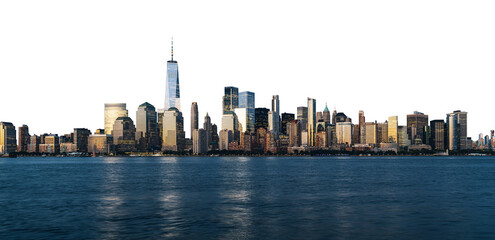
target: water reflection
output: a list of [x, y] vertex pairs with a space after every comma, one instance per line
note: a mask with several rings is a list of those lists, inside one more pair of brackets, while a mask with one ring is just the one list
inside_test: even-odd
[[120, 191], [122, 179], [122, 168], [119, 164], [124, 160], [121, 158], [104, 158], [104, 172], [101, 184], [100, 186], [102, 190], [100, 200], [97, 209], [97, 214], [102, 215], [97, 219], [101, 219], [98, 226], [99, 227], [104, 239], [119, 239], [119, 233], [123, 230], [120, 224], [121, 222], [116, 220], [120, 217], [120, 208], [123, 202]]

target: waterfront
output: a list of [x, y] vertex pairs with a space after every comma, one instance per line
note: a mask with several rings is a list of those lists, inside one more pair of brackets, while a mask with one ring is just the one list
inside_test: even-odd
[[43, 158], [33, 158], [0, 159], [0, 239], [160, 239], [164, 238], [201, 239], [255, 239], [368, 238], [447, 239], [484, 238], [493, 239], [495, 235], [495, 157], [213, 157], [175, 157]]

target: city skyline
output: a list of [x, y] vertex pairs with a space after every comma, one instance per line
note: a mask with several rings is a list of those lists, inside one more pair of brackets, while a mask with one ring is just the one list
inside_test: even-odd
[[[307, 97], [316, 99], [316, 112], [322, 111], [327, 101], [331, 112], [336, 107], [338, 112], [344, 112], [357, 123], [359, 110], [364, 110], [368, 121], [384, 122], [390, 116], [398, 116], [399, 125], [406, 125], [406, 115], [418, 111], [428, 114], [430, 120], [444, 119], [447, 113], [460, 109], [469, 113], [468, 136], [476, 140], [479, 133], [487, 134], [495, 127], [490, 123], [495, 114], [485, 108], [484, 92], [478, 90], [493, 87], [491, 70], [494, 63], [493, 33], [485, 31], [494, 17], [488, 14], [494, 3], [483, 2], [467, 6], [442, 0], [434, 3], [419, 2], [408, 5], [387, 1], [380, 3], [363, 3], [362, 9], [346, 3], [330, 3], [316, 10], [311, 3], [303, 6], [288, 3], [284, 12], [276, 12], [277, 4], [271, 3], [259, 10], [256, 3], [245, 7], [259, 14], [261, 18], [248, 21], [247, 10], [240, 12], [232, 5], [225, 6], [233, 11], [229, 14], [213, 8], [219, 5], [203, 6], [209, 13], [195, 11], [186, 14], [186, 7], [178, 3], [168, 4], [149, 3], [134, 10], [130, 4], [105, 3], [98, 9], [92, 10], [89, 4], [77, 10], [56, 2], [32, 3], [33, 9], [26, 9], [16, 3], [2, 3], [0, 20], [11, 23], [5, 26], [5, 37], [0, 40], [0, 76], [4, 88], [13, 91], [4, 91], [0, 97], [1, 121], [12, 122], [16, 127], [28, 124], [31, 134], [54, 133], [63, 134], [78, 128], [87, 128], [94, 131], [103, 127], [103, 103], [126, 103], [132, 119], [136, 121], [134, 113], [140, 104], [148, 102], [161, 109], [166, 76], [166, 63], [170, 58], [170, 38], [174, 36], [175, 58], [181, 63], [181, 98], [184, 116], [184, 126], [190, 126], [188, 113], [191, 102], [198, 102], [200, 119], [209, 113], [213, 122], [220, 126], [222, 114], [220, 109], [224, 86], [235, 86], [242, 90], [256, 93], [256, 107], [270, 108], [272, 95], [280, 95], [280, 113], [297, 113], [297, 107], [306, 106]], [[129, 12], [148, 13], [148, 18], [136, 19], [120, 12], [110, 14], [116, 21], [108, 20], [102, 12], [116, 6]], [[205, 21], [197, 26], [186, 20], [189, 15], [210, 16], [211, 12], [219, 17], [204, 17]], [[306, 18], [295, 18], [299, 11], [315, 10], [315, 14]], [[95, 20], [80, 21], [86, 12], [95, 13]], [[222, 33], [237, 24], [241, 26], [231, 36]], [[285, 23], [270, 19], [275, 12]], [[61, 34], [59, 28], [64, 28], [68, 34]], [[206, 26], [207, 33], [199, 29]], [[129, 23], [136, 20], [135, 26]]]

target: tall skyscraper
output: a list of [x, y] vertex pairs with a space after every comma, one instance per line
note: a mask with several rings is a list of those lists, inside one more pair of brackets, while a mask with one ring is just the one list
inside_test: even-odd
[[353, 127], [352, 123], [348, 122], [340, 122], [336, 123], [336, 132], [337, 144], [347, 144], [345, 145], [350, 146], [352, 145], [352, 141]]
[[273, 95], [272, 100], [272, 106], [271, 110], [272, 114], [272, 118], [273, 124], [271, 129], [269, 129], [274, 135], [275, 139], [278, 139], [278, 137], [280, 133], [280, 104], [279, 95]]
[[447, 114], [447, 131], [448, 149], [451, 150], [458, 150], [458, 118], [457, 114], [453, 113], [448, 113], [450, 114]]
[[281, 130], [281, 134], [286, 135], [288, 135], [287, 128], [287, 124], [294, 120], [295, 120], [295, 115], [291, 113], [282, 113], [282, 119]]
[[163, 129], [162, 150], [165, 151], [165, 150], [172, 151], [184, 151], [185, 137], [182, 113], [176, 108], [171, 108], [165, 112], [163, 118]]
[[268, 115], [269, 109], [265, 108], [255, 108], [255, 127], [256, 131], [260, 128], [264, 128], [266, 131], [268, 128]]
[[468, 140], [467, 133], [467, 112], [463, 112], [463, 111], [458, 110], [453, 112], [457, 116], [458, 126], [458, 149], [463, 150], [468, 149], [472, 148], [471, 147]]
[[325, 123], [329, 123], [330, 125], [331, 121], [331, 115], [329, 110], [327, 106], [327, 105], [326, 103], [325, 108], [323, 111], [323, 119]]
[[308, 108], [306, 107], [300, 106], [302, 107], [297, 107], [297, 120], [299, 120], [299, 124], [302, 130], [303, 131], [307, 131], [308, 113]]
[[433, 150], [438, 150], [442, 151], [445, 150], [445, 121], [443, 120], [432, 120], [431, 122], [430, 120], [431, 134], [431, 138], [430, 143]]
[[364, 111], [360, 110], [359, 113], [359, 139], [360, 143], [366, 143], [366, 124], [365, 120]]
[[307, 129], [308, 135], [308, 146], [314, 146], [315, 142], [315, 137], [316, 129], [315, 131], [316, 123], [316, 100], [311, 98], [308, 98], [308, 121], [307, 125], [308, 125]]
[[223, 105], [223, 114], [233, 113], [235, 108], [239, 107], [238, 94], [238, 88], [230, 86], [225, 87], [225, 88], [222, 105]]
[[208, 114], [207, 112], [206, 115], [204, 118], [203, 129], [205, 129], [207, 141], [207, 145], [209, 148], [209, 146], [212, 142], [212, 137], [213, 135], [212, 130], [212, 126], [211, 119]]
[[207, 152], [208, 150], [207, 140], [206, 131], [203, 129], [194, 129], [192, 133], [193, 145], [193, 153], [196, 154], [203, 154]]
[[246, 108], [246, 118], [247, 116], [245, 130], [243, 131], [246, 131], [250, 133], [254, 133], [255, 131], [255, 93], [253, 92], [246, 91], [244, 92], [239, 93], [239, 108]]
[[398, 143], [398, 116], [392, 116], [388, 118], [388, 142], [391, 143]]
[[106, 103], [105, 105], [104, 116], [105, 126], [105, 134], [110, 135], [113, 129], [113, 125], [114, 125], [116, 119], [120, 117], [128, 117], [128, 112], [126, 109], [126, 104], [124, 103]]
[[[160, 149], [159, 132], [157, 119], [157, 111], [156, 113], [155, 108], [151, 103], [145, 102], [139, 106], [136, 115], [136, 134], [140, 143], [143, 146], [141, 150], [146, 151], [151, 151]], [[141, 140], [138, 138], [144, 138]]]
[[414, 114], [408, 114], [407, 117], [407, 132], [409, 139], [413, 145], [416, 144], [426, 144], [426, 134], [425, 130], [428, 125], [428, 115], [426, 115], [420, 112], [415, 111]]
[[191, 133], [191, 139], [193, 139], [193, 134], [194, 130], [195, 130], [199, 129], [198, 116], [198, 107], [197, 102], [193, 102], [191, 105], [191, 130], [190, 135]]
[[124, 152], [130, 152], [135, 151], [136, 144], [135, 137], [136, 133], [136, 129], [134, 123], [132, 119], [128, 117], [120, 117], [115, 120], [113, 127], [112, 134], [114, 142], [114, 145], [117, 145], [117, 151]]
[[9, 122], [0, 122], [0, 154], [8, 154], [13, 153], [15, 152], [17, 147], [16, 142], [16, 132], [15, 128], [13, 124]]
[[171, 52], [171, 60], [167, 61], [167, 78], [166, 83], [165, 102], [164, 109], [167, 110], [170, 108], [174, 107], [180, 111], [181, 111], [180, 102], [180, 93], [179, 80], [178, 65], [177, 61], [174, 61], [173, 56], [173, 41], [172, 39]]
[[30, 140], [29, 129], [27, 125], [22, 125], [22, 126], [18, 128], [18, 143], [17, 150], [20, 152], [27, 152], [28, 149], [27, 149], [30, 142]]

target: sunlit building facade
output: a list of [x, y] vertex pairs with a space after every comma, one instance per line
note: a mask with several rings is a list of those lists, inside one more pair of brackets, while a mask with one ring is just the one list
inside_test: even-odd
[[16, 152], [17, 145], [16, 142], [16, 132], [15, 128], [13, 124], [9, 122], [0, 122], [0, 154], [8, 154]]
[[105, 134], [110, 135], [113, 129], [113, 125], [114, 125], [116, 119], [120, 117], [128, 117], [128, 111], [126, 108], [126, 104], [124, 103], [106, 103], [105, 106], [104, 114], [104, 118]]
[[398, 116], [392, 116], [388, 118], [388, 143], [398, 143]]
[[176, 108], [171, 108], [165, 112], [163, 118], [163, 128], [162, 151], [183, 151], [185, 143], [185, 134], [184, 130], [182, 113]]

